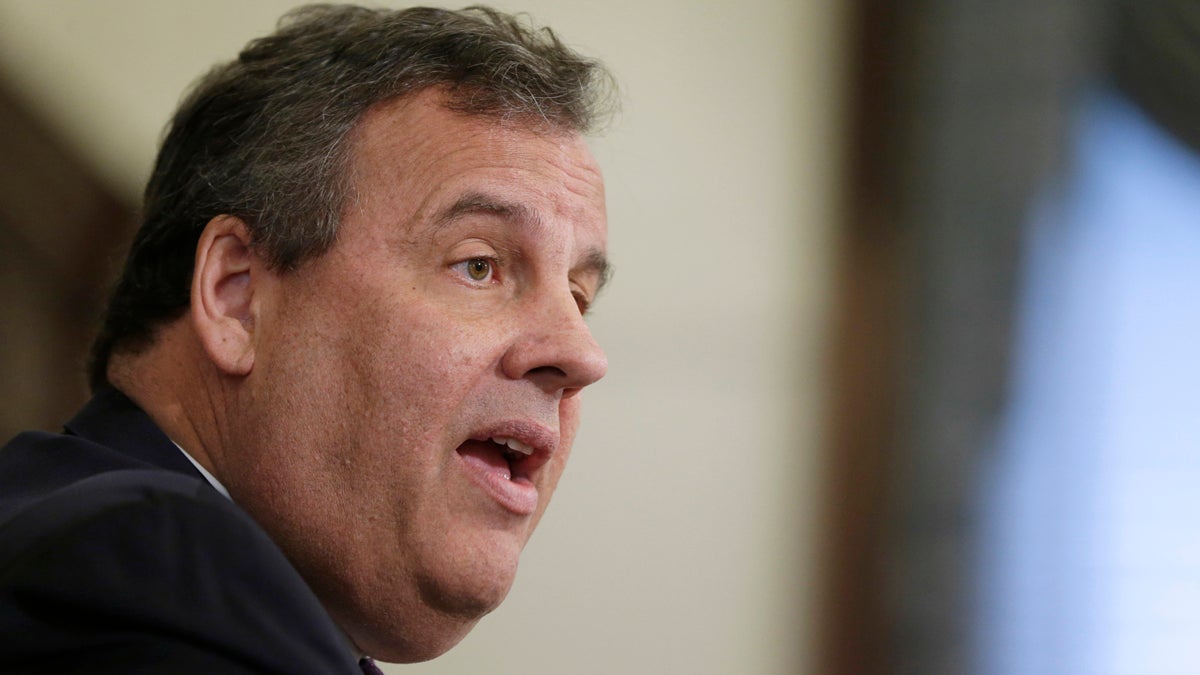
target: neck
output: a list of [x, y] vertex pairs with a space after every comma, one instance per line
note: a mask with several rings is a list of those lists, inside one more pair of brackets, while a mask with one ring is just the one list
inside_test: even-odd
[[107, 373], [109, 382], [136, 403], [166, 435], [183, 448], [191, 458], [220, 481], [224, 481], [221, 469], [226, 435], [219, 420], [227, 419], [223, 413], [228, 403], [228, 390], [203, 356], [203, 350], [191, 332], [186, 320], [178, 320], [159, 329], [151, 346], [137, 353], [121, 353], [112, 355]]

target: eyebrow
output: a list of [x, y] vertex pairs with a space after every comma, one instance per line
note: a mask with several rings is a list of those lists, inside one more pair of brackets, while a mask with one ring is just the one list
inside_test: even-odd
[[[434, 230], [441, 230], [463, 216], [480, 213], [498, 216], [503, 219], [515, 222], [535, 231], [544, 230], [547, 226], [536, 211], [523, 204], [506, 200], [480, 192], [472, 192], [464, 195], [434, 219]], [[598, 279], [593, 295], [598, 295], [611, 278], [612, 267], [603, 250], [593, 248], [588, 251], [579, 263], [571, 267], [572, 274], [592, 274]]]
[[597, 283], [593, 293], [593, 300], [607, 284], [611, 278], [613, 269], [604, 252], [593, 248], [584, 258], [581, 263], [575, 266], [572, 271], [593, 274], [597, 277]]
[[534, 229], [543, 229], [545, 225], [537, 213], [525, 205], [518, 203], [496, 198], [480, 192], [472, 192], [463, 196], [435, 218], [435, 228], [440, 230], [463, 216], [476, 213], [484, 213], [498, 216], [504, 219], [514, 221], [528, 225]]

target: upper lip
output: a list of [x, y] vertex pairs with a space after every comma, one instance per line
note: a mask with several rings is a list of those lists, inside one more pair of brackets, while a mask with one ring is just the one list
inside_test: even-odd
[[511, 439], [532, 450], [527, 456], [514, 458], [509, 461], [515, 477], [519, 476], [530, 478], [534, 472], [550, 460], [557, 448], [558, 442], [558, 433], [549, 427], [536, 421], [524, 419], [512, 419], [490, 424], [471, 433], [470, 440], [484, 441]]

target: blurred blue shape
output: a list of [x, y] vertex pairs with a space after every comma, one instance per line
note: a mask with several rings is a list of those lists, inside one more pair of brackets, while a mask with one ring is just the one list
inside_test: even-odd
[[1117, 94], [1105, 90], [1090, 97], [1077, 117], [1067, 175], [1037, 210], [1029, 229], [1013, 365], [1010, 405], [985, 468], [980, 559], [982, 590], [978, 599], [979, 671], [996, 675], [1200, 673], [1200, 158]]

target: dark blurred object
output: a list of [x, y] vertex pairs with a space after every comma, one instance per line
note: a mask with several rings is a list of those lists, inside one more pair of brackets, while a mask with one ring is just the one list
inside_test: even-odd
[[121, 199], [23, 104], [9, 87], [0, 81], [0, 214], [0, 400], [0, 439], [6, 440], [19, 430], [35, 427], [55, 429], [87, 398], [82, 365], [103, 297], [109, 262], [131, 231], [133, 208]]
[[906, 3], [860, 0], [856, 4], [850, 165], [841, 249], [830, 466], [832, 475], [821, 673], [960, 674], [970, 670], [974, 502], [981, 451], [1003, 401], [1021, 228], [1033, 193], [1061, 161], [1069, 109], [1077, 93], [1096, 71], [1106, 3], [1081, 0], [1021, 0], [999, 3], [976, 0], [930, 0]]
[[1196, 150], [1200, 150], [1200, 4], [1193, 0], [1120, 0], [1116, 5], [1110, 67], [1116, 86], [1139, 105], [1161, 126]]

